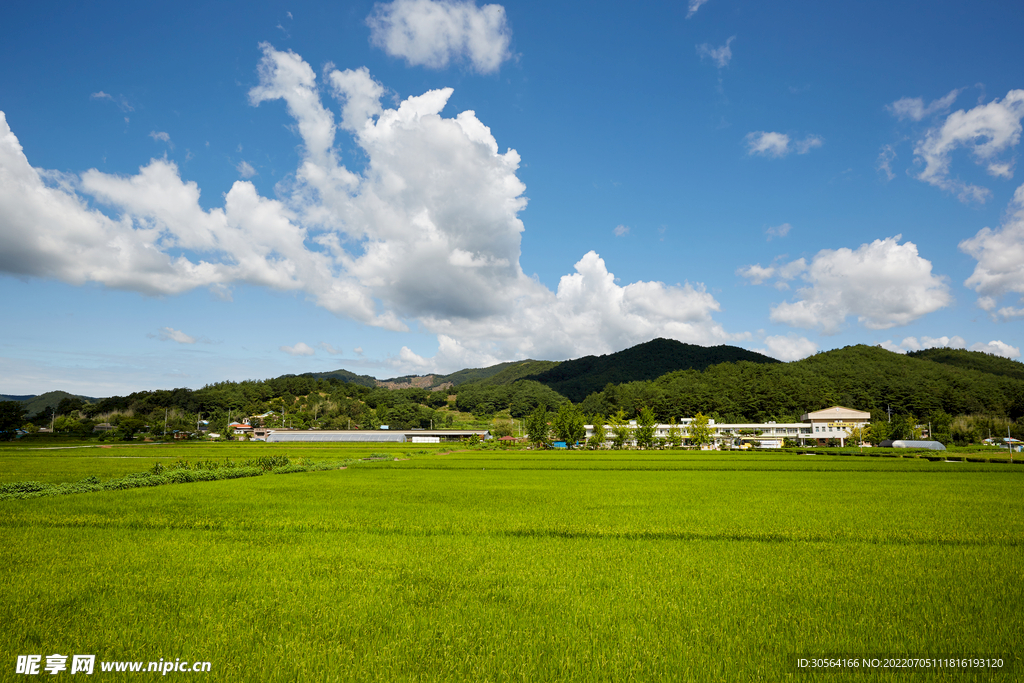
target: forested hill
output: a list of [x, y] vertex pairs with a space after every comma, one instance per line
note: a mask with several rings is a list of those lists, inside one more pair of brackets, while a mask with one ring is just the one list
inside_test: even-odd
[[359, 375], [343, 369], [339, 369], [334, 371], [315, 373], [305, 373], [301, 376], [316, 379], [325, 379], [329, 380], [334, 379], [349, 383], [372, 388], [377, 386], [377, 379], [368, 375]]
[[924, 420], [933, 414], [960, 415], [981, 414], [1016, 419], [1024, 415], [1024, 380], [915, 358], [874, 347], [861, 345], [825, 352], [798, 361], [782, 364], [725, 363], [712, 366], [701, 372], [689, 370], [670, 373], [652, 381], [621, 384], [590, 395], [582, 403], [586, 413], [611, 414], [620, 409], [632, 416], [642, 406], [652, 406], [660, 419], [687, 417], [699, 412], [712, 415], [724, 422], [797, 421], [803, 413], [837, 405], [871, 412], [875, 419], [885, 419], [887, 408], [900, 415], [912, 415]]
[[1024, 363], [978, 351], [970, 351], [963, 349], [937, 348], [932, 348], [919, 351], [907, 353], [907, 356], [961, 368], [975, 370], [986, 373], [1024, 379]]
[[557, 364], [557, 362], [522, 360], [502, 363], [484, 368], [468, 368], [446, 375], [435, 374], [427, 375], [411, 375], [381, 380], [368, 375], [359, 375], [343, 369], [328, 372], [312, 373], [305, 373], [301, 376], [322, 379], [335, 379], [372, 388], [380, 386], [393, 389], [399, 389], [416, 387], [429, 389], [449, 384], [456, 386], [463, 384], [476, 382], [507, 383], [503, 381], [491, 382], [492, 377], [513, 377], [510, 381]]
[[35, 414], [44, 412], [48, 412], [52, 409], [57, 409], [61, 402], [73, 399], [79, 399], [87, 402], [96, 401], [97, 399], [78, 395], [74, 395], [64, 391], [52, 391], [38, 395], [28, 395], [14, 396], [0, 395], [0, 401], [16, 401], [22, 404], [22, 408], [29, 414]]
[[525, 377], [545, 385], [574, 402], [579, 402], [592, 393], [603, 389], [606, 385], [655, 379], [670, 372], [682, 370], [702, 370], [721, 363], [744, 361], [759, 364], [780, 364], [779, 360], [738, 347], [725, 345], [706, 347], [660, 338], [656, 339], [619, 352], [600, 356], [590, 356], [562, 362], [542, 372]]
[[499, 378], [508, 377], [513, 377], [517, 379], [537, 371], [537, 365], [545, 367], [558, 364], [556, 362], [523, 360], [502, 363], [482, 369], [466, 369], [441, 377], [441, 381], [450, 382], [455, 386], [474, 382], [495, 383], [505, 383]]

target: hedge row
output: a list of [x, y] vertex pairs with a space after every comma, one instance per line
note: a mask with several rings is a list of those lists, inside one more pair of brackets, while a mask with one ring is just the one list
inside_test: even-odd
[[168, 467], [158, 463], [148, 472], [127, 475], [120, 478], [101, 482], [97, 476], [91, 476], [74, 483], [53, 484], [34, 481], [13, 482], [0, 485], [0, 500], [33, 498], [115, 490], [122, 490], [162, 485], [233, 479], [247, 477], [260, 476], [267, 472], [278, 474], [329, 470], [345, 466], [348, 461], [313, 462], [304, 460], [299, 463], [292, 463], [285, 455], [272, 458], [261, 457], [238, 464], [228, 461], [222, 463], [203, 461], [191, 464], [186, 461], [179, 461]]

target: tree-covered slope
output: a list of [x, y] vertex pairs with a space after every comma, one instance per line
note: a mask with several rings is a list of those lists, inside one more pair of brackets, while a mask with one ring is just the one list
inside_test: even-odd
[[33, 415], [42, 412], [46, 412], [57, 407], [63, 399], [80, 399], [87, 402], [93, 402], [98, 399], [75, 395], [64, 391], [52, 391], [43, 394], [29, 397], [22, 401], [22, 406], [25, 410], [27, 415]]
[[701, 370], [720, 363], [745, 361], [757, 364], [780, 364], [777, 360], [761, 354], [736, 347], [725, 345], [706, 347], [660, 338], [615, 353], [599, 356], [590, 356], [562, 362], [545, 371], [528, 377], [545, 385], [576, 402], [580, 401], [593, 392], [601, 390], [609, 383], [613, 384], [654, 379], [670, 372], [689, 369]]
[[1024, 363], [1010, 359], [978, 351], [970, 351], [963, 349], [937, 348], [932, 348], [908, 353], [907, 356], [961, 368], [975, 370], [996, 375], [1002, 375], [1024, 380]]
[[890, 406], [895, 414], [913, 415], [923, 419], [939, 410], [950, 415], [983, 414], [1015, 419], [1024, 414], [1024, 380], [941, 364], [867, 346], [854, 346], [813, 355], [800, 361], [783, 364], [725, 363], [709, 367], [703, 371], [689, 370], [670, 373], [653, 381], [625, 383], [590, 395], [582, 402], [586, 411], [608, 414], [620, 409], [631, 415], [644, 406], [653, 406], [660, 419], [688, 417], [698, 412], [714, 415], [723, 422], [797, 421], [803, 413], [837, 405], [871, 412], [880, 420]]
[[305, 373], [301, 376], [306, 377], [328, 379], [335, 379], [350, 383], [373, 388], [377, 386], [377, 379], [368, 375], [359, 375], [343, 369], [338, 370], [318, 373]]
[[442, 381], [449, 381], [456, 386], [472, 383], [506, 384], [539, 371], [557, 363], [546, 361], [523, 360], [503, 363], [485, 368], [477, 369], [466, 369], [441, 377]]
[[558, 366], [560, 362], [552, 361], [524, 360], [515, 363], [503, 364], [507, 366], [499, 372], [476, 383], [483, 385], [491, 385], [495, 386], [511, 384], [525, 378], [532, 378], [537, 375]]

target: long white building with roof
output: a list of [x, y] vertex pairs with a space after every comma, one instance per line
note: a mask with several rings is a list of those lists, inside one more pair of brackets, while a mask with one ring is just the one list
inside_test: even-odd
[[[781, 448], [785, 439], [791, 439], [803, 445], [826, 445], [830, 439], [837, 439], [843, 446], [854, 428], [867, 426], [870, 422], [870, 413], [839, 406], [834, 406], [826, 409], [804, 414], [800, 423], [718, 423], [712, 418], [707, 419], [714, 447], [754, 446], [764, 448]], [[655, 439], [671, 439], [673, 429], [679, 430], [681, 437], [686, 441], [693, 418], [682, 418], [678, 424], [655, 424]], [[610, 445], [614, 425], [605, 425], [606, 444]], [[586, 439], [594, 435], [594, 425], [586, 425]], [[637, 427], [636, 421], [632, 419], [628, 424], [631, 430]]]

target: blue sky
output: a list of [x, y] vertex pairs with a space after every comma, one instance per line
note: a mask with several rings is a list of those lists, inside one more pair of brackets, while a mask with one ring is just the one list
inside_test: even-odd
[[58, 389], [95, 396], [341, 368], [378, 377], [451, 371], [523, 358], [560, 359], [612, 352], [661, 336], [704, 345], [733, 344], [789, 360], [852, 344], [879, 344], [898, 351], [949, 345], [1019, 358], [1024, 341], [1024, 187], [1018, 163], [1024, 103], [1024, 48], [1017, 36], [1024, 14], [1020, 3], [890, 2], [859, 3], [703, 1], [624, 3], [511, 2], [496, 4], [397, 0], [393, 2], [100, 3], [16, 2], [0, 29], [0, 292], [9, 306], [0, 342], [0, 394], [38, 393]]

